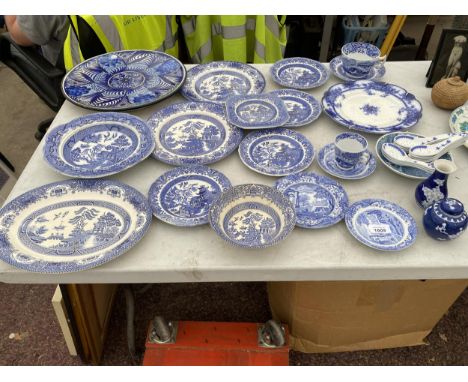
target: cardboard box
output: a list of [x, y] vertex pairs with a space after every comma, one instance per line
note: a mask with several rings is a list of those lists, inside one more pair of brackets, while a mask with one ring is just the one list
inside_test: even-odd
[[468, 285], [468, 280], [414, 280], [409, 281], [362, 281], [298, 282], [268, 282], [268, 294], [273, 317], [289, 325], [291, 348], [298, 351], [311, 353], [365, 350], [420, 345], [424, 344], [424, 339]]

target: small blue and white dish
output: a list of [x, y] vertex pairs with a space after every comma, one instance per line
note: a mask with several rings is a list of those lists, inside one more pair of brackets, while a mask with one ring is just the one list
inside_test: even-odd
[[313, 146], [309, 140], [303, 135], [292, 130], [283, 128], [276, 128], [257, 131], [248, 134], [243, 140], [239, 146], [239, 155], [242, 162], [251, 169], [261, 174], [273, 176], [283, 176], [288, 175], [302, 171], [308, 168], [312, 162], [315, 154]]
[[81, 271], [99, 266], [116, 258], [134, 246], [146, 233], [152, 220], [151, 209], [146, 197], [134, 188], [117, 181], [88, 179], [74, 179], [48, 184], [31, 190], [15, 198], [0, 209], [0, 259], [13, 266], [27, 271], [43, 273], [63, 273]]
[[296, 225], [305, 228], [323, 228], [328, 227], [337, 223], [343, 218], [348, 206], [348, 197], [343, 187], [333, 179], [313, 173], [303, 172], [287, 176], [275, 182], [275, 188], [286, 196], [293, 203], [296, 213]]
[[62, 82], [62, 92], [67, 99], [78, 106], [90, 109], [106, 111], [120, 111], [138, 108], [150, 105], [160, 101], [172, 95], [181, 87], [185, 80], [186, 72], [185, 66], [177, 59], [163, 52], [147, 50], [126, 50], [107, 53], [93, 57], [77, 65], [66, 74]]
[[341, 167], [336, 160], [335, 149], [335, 143], [330, 143], [322, 148], [319, 152], [318, 159], [319, 166], [326, 172], [338, 178], [352, 180], [362, 179], [371, 175], [375, 171], [377, 164], [374, 156], [368, 149], [366, 152], [368, 156], [367, 160], [358, 162], [355, 166], [347, 168]]
[[450, 198], [446, 198], [432, 204], [425, 209], [423, 220], [423, 223], [426, 233], [433, 238], [440, 241], [452, 240], [458, 237], [466, 230], [468, 223], [468, 216], [462, 203], [456, 199]]
[[322, 99], [322, 106], [327, 115], [338, 123], [348, 128], [368, 133], [379, 134], [405, 130], [415, 125], [422, 116], [422, 106], [415, 96], [399, 86], [383, 82], [360, 80], [361, 81], [347, 82], [331, 86], [325, 93]]
[[243, 133], [241, 129], [231, 124], [226, 120], [225, 109], [223, 105], [207, 102], [184, 102], [170, 105], [153, 114], [147, 121], [148, 126], [153, 130], [156, 146], [152, 156], [161, 161], [176, 166], [214, 163], [222, 159], [234, 151], [240, 143], [243, 137]]
[[324, 65], [319, 62], [309, 58], [297, 57], [281, 59], [273, 64], [270, 71], [273, 81], [282, 86], [297, 89], [310, 89], [318, 87], [324, 84], [329, 78], [329, 71]]
[[289, 115], [289, 121], [282, 126], [284, 127], [300, 127], [311, 123], [319, 117], [322, 111], [321, 103], [311, 95], [303, 91], [292, 89], [283, 89], [270, 92], [272, 94], [281, 98], [285, 104]]
[[249, 95], [262, 93], [265, 86], [265, 79], [260, 71], [250, 65], [238, 62], [230, 61], [216, 61], [206, 64], [200, 64], [190, 69], [187, 73], [187, 78], [181, 90], [181, 94], [190, 101], [205, 101], [224, 104], [227, 98], [233, 95]]
[[229, 97], [226, 101], [226, 116], [229, 123], [244, 129], [262, 129], [279, 127], [285, 124], [289, 119], [288, 111], [285, 104], [282, 99], [274, 95], [268, 94], [259, 94], [261, 95], [233, 96]]
[[151, 129], [140, 118], [125, 113], [105, 112], [91, 114], [77, 118], [67, 123], [51, 129], [46, 136], [43, 148], [43, 154], [47, 163], [60, 173], [74, 178], [97, 178], [117, 173], [133, 166], [148, 157], [154, 149], [155, 143]]
[[355, 238], [362, 243], [372, 248], [384, 251], [398, 251], [406, 248], [413, 244], [416, 238], [418, 232], [416, 223], [414, 219], [407, 210], [396, 204], [382, 199], [364, 199], [353, 204], [348, 208], [345, 214], [345, 221], [348, 229]]
[[220, 237], [231, 244], [245, 248], [264, 248], [276, 244], [285, 238], [291, 232], [295, 225], [296, 217], [294, 206], [282, 193], [268, 186], [259, 184], [242, 184], [231, 188], [222, 193], [220, 197], [213, 202], [209, 212], [209, 224]]
[[330, 69], [333, 74], [337, 77], [345, 81], [368, 80], [378, 80], [384, 76], [386, 71], [384, 65], [379, 65], [373, 66], [367, 74], [361, 78], [354, 77], [345, 71], [343, 67], [343, 63], [342, 56], [338, 56], [333, 58], [330, 62]]
[[205, 166], [184, 166], [175, 168], [158, 177], [155, 182], [151, 185], [148, 196], [149, 201], [154, 215], [159, 219], [169, 224], [187, 227], [200, 225], [208, 223], [208, 212], [211, 205], [216, 198], [223, 192], [232, 186], [228, 178], [220, 172]]

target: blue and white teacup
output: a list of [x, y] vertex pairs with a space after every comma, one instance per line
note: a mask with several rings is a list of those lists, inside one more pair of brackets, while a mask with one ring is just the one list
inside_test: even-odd
[[379, 65], [383, 65], [387, 57], [381, 57], [381, 53], [378, 47], [368, 43], [358, 42], [352, 42], [344, 45], [341, 50], [343, 67], [343, 70], [349, 75], [356, 78], [362, 78], [366, 77], [374, 66]]
[[335, 141], [335, 159], [339, 167], [347, 169], [355, 167], [359, 163], [365, 164], [370, 160], [370, 155], [367, 150], [368, 146], [367, 140], [360, 134], [349, 132], [345, 132], [336, 136]]

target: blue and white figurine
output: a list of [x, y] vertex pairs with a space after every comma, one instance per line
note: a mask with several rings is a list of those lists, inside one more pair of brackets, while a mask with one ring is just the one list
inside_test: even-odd
[[426, 233], [434, 239], [442, 241], [451, 240], [457, 238], [466, 230], [468, 223], [468, 217], [463, 205], [460, 201], [452, 198], [446, 198], [432, 204], [424, 211], [423, 223]]
[[333, 58], [330, 62], [330, 69], [333, 74], [337, 77], [345, 81], [368, 80], [379, 80], [385, 75], [386, 71], [384, 65], [377, 65], [373, 66], [367, 74], [361, 78], [357, 78], [351, 75], [344, 70], [343, 64], [343, 60], [342, 56], [338, 56]]
[[297, 89], [310, 89], [318, 87], [324, 84], [329, 78], [329, 71], [324, 65], [319, 62], [309, 58], [299, 57], [295, 57], [291, 58], [286, 58], [278, 61], [271, 66], [270, 73], [273, 80], [280, 85], [285, 87]]
[[320, 102], [311, 95], [303, 91], [291, 89], [283, 89], [270, 92], [270, 93], [281, 98], [285, 104], [289, 115], [289, 120], [282, 126], [287, 127], [298, 127], [307, 125], [313, 122], [320, 116], [322, 109]]

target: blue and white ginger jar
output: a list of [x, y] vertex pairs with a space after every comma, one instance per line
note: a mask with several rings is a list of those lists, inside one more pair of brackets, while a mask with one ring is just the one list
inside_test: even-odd
[[424, 211], [423, 224], [427, 234], [433, 238], [442, 241], [455, 239], [462, 234], [467, 227], [468, 223], [468, 217], [461, 202], [452, 198], [446, 198], [431, 205]]

